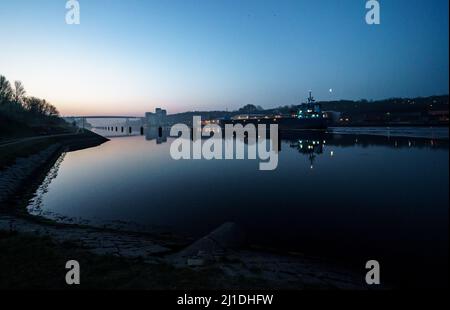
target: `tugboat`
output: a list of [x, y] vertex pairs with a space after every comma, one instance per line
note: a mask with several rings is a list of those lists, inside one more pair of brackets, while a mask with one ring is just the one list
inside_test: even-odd
[[321, 105], [315, 101], [310, 90], [307, 102], [302, 104], [295, 115], [285, 116], [276, 115], [274, 116], [248, 116], [236, 119], [228, 119], [221, 122], [223, 125], [228, 124], [240, 124], [244, 125], [249, 124], [253, 124], [256, 126], [260, 124], [264, 124], [268, 125], [273, 124], [278, 124], [279, 131], [306, 130], [327, 130], [327, 122], [322, 113]]
[[295, 117], [288, 118], [284, 118], [280, 119], [280, 129], [291, 130], [308, 129], [323, 130], [327, 130], [327, 122], [323, 115], [321, 105], [315, 101], [310, 90], [309, 95], [306, 103], [302, 104], [298, 110]]

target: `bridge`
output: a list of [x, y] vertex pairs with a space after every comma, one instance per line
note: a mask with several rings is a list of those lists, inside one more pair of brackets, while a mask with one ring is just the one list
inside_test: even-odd
[[[122, 119], [126, 120], [125, 125], [131, 132], [131, 128], [128, 123], [130, 119], [140, 120], [141, 133], [143, 132], [144, 122], [148, 126], [152, 126], [159, 127], [164, 126], [167, 122], [167, 111], [160, 108], [156, 108], [154, 113], [150, 112], [145, 112], [145, 117], [132, 116], [104, 115], [97, 115], [75, 116], [67, 116], [62, 118], [70, 122], [81, 120], [81, 126], [84, 130], [86, 122], [86, 119]], [[111, 130], [111, 127], [102, 127], [100, 129]], [[118, 127], [115, 125], [115, 131], [118, 131]], [[120, 130], [123, 132], [123, 125]]]
[[142, 119], [146, 117], [130, 116], [65, 116], [62, 118], [69, 119]]
[[86, 119], [117, 119], [126, 120], [125, 126], [108, 126], [94, 127], [96, 128], [108, 131], [112, 131], [119, 132], [119, 127], [122, 134], [125, 131], [130, 134], [132, 133], [132, 128], [129, 124], [129, 119], [136, 119], [140, 120], [140, 130], [141, 136], [144, 132], [144, 123], [145, 117], [129, 116], [103, 115], [88, 115], [86, 116], [69, 116], [63, 117], [66, 121], [71, 122], [77, 122], [81, 120], [81, 124], [75, 124], [79, 127], [85, 129], [86, 125]]

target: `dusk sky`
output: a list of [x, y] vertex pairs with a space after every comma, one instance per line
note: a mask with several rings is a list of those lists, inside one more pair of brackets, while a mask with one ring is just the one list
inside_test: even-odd
[[448, 0], [395, 0], [381, 1], [381, 25], [367, 25], [365, 21], [365, 0], [252, 1], [126, 0], [81, 0], [81, 25], [65, 25], [65, 0], [0, 0], [0, 73], [11, 81], [20, 79], [24, 84], [28, 94], [46, 99], [56, 106], [63, 115], [140, 115], [157, 107], [165, 108], [171, 113], [192, 110], [234, 110], [246, 104], [260, 105], [265, 108], [302, 103], [311, 88], [317, 100], [362, 99], [377, 99], [393, 97], [409, 97], [448, 94], [449, 72]]

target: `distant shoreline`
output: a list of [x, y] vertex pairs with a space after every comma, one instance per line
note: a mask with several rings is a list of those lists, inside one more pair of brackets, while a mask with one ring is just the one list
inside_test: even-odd
[[340, 126], [338, 127], [329, 127], [328, 132], [335, 134], [369, 135], [374, 136], [399, 137], [408, 138], [426, 139], [445, 140], [449, 140], [449, 127], [445, 127], [439, 126], [440, 127], [417, 126], [393, 126], [395, 127], [387, 126]]

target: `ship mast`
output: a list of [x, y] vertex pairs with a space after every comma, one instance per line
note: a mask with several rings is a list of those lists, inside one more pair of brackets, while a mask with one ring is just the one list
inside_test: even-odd
[[312, 91], [310, 90], [309, 92], [308, 103], [312, 103], [316, 101], [315, 100], [313, 96], [312, 95]]

